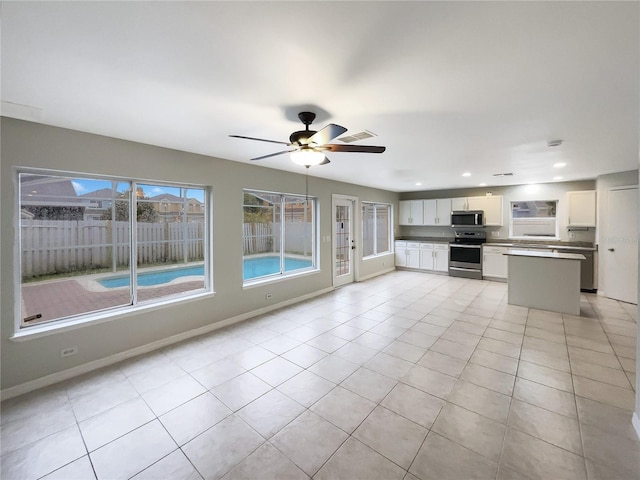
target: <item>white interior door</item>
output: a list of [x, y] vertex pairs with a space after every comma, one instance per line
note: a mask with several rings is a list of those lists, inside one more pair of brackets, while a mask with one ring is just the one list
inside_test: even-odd
[[599, 252], [600, 259], [604, 269], [605, 295], [611, 298], [637, 304], [638, 266], [638, 187], [623, 187], [609, 190], [604, 244], [604, 248]]
[[354, 201], [340, 198], [334, 198], [334, 227], [333, 242], [334, 264], [334, 286], [340, 286], [354, 281], [354, 253], [355, 249], [354, 214]]

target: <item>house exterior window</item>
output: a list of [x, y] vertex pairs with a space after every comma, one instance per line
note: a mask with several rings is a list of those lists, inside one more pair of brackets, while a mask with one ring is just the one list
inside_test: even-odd
[[536, 200], [532, 201], [510, 201], [510, 237], [515, 238], [542, 239], [559, 238], [559, 227], [557, 219], [557, 200]]
[[253, 283], [277, 279], [305, 272], [317, 271], [316, 237], [317, 227], [316, 198], [280, 193], [243, 190], [243, 280], [245, 285]]
[[207, 207], [208, 195], [206, 187], [175, 184], [140, 183], [133, 180], [70, 175], [64, 176], [57, 173], [23, 171], [18, 173], [19, 186], [20, 278], [20, 328], [51, 322], [92, 318], [103, 313], [130, 309], [138, 305], [187, 297], [210, 290], [208, 219], [204, 213], [188, 213], [181, 207], [192, 200]]
[[392, 205], [366, 202], [362, 202], [362, 213], [363, 255], [364, 258], [390, 253], [392, 225]]

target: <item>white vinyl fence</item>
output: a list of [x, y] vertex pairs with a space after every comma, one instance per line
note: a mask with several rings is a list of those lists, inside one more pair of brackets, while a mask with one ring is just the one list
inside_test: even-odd
[[[35, 276], [96, 268], [129, 265], [130, 235], [128, 221], [102, 221], [94, 220], [78, 221], [21, 219], [22, 276]], [[202, 260], [204, 256], [203, 225], [199, 223], [137, 223], [138, 262], [140, 265], [167, 262]]]
[[[243, 226], [244, 255], [248, 255], [273, 252], [278, 252], [280, 248], [280, 226], [277, 224], [275, 229], [272, 223], [245, 223]], [[311, 223], [299, 222], [285, 222], [285, 251], [289, 253], [305, 255], [310, 255], [312, 251], [313, 239], [313, 227]]]

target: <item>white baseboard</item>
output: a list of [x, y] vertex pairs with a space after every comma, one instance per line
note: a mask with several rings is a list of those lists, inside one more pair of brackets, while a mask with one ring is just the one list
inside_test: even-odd
[[395, 270], [395, 267], [391, 267], [384, 270], [379, 271], [368, 275], [362, 276], [358, 278], [358, 282], [360, 282], [365, 281], [378, 276], [381, 275], [389, 273]]
[[637, 411], [633, 413], [632, 420], [632, 424], [635, 430], [639, 440], [640, 440], [640, 416], [639, 416]]
[[184, 332], [122, 352], [99, 359], [11, 387], [4, 389], [0, 391], [0, 400], [4, 400], [64, 381], [119, 362], [140, 355], [195, 337], [211, 332], [216, 330], [272, 311], [284, 307], [310, 299], [334, 291], [332, 286], [318, 291], [245, 313], [208, 325]]

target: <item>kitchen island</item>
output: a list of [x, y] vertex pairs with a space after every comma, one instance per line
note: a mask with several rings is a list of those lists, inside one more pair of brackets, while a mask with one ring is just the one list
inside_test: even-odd
[[580, 315], [580, 261], [586, 258], [581, 254], [563, 253], [516, 249], [509, 249], [507, 253], [508, 257], [508, 303], [510, 304], [576, 315]]

